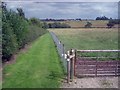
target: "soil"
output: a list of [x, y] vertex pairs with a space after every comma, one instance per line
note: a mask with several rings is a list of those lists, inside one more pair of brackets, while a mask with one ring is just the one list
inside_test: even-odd
[[118, 77], [114, 77], [110, 76], [112, 77], [91, 77], [77, 78], [74, 79], [73, 82], [67, 83], [66, 79], [62, 84], [61, 88], [118, 88]]

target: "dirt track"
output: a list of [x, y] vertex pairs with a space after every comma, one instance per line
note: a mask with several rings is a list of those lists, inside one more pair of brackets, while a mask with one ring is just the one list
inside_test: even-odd
[[77, 78], [73, 80], [75, 81], [68, 83], [70, 84], [66, 83], [66, 81], [63, 82], [61, 88], [118, 88], [118, 77], [90, 77], [88, 78]]

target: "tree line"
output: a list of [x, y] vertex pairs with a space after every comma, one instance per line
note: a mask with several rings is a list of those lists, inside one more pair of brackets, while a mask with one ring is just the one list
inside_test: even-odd
[[47, 23], [49, 24], [45, 23], [44, 24], [45, 28], [71, 28], [71, 26], [65, 23], [55, 22], [51, 23]]
[[19, 49], [24, 48], [24, 46], [30, 42], [31, 42], [40, 36], [46, 33], [47, 31], [46, 29], [45, 31], [44, 24], [37, 19], [35, 18], [29, 19], [25, 18], [25, 15], [22, 9], [21, 8], [17, 8], [17, 12], [10, 10], [8, 10], [5, 3], [2, 3], [2, 31], [2, 61], [5, 61], [10, 59], [12, 55], [19, 51]]

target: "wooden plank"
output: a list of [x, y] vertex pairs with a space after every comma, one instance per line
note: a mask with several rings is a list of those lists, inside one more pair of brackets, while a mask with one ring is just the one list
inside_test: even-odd
[[95, 70], [96, 66], [94, 65], [77, 65], [76, 68], [77, 70], [77, 68], [80, 69], [78, 68], [83, 69], [90, 69], [94, 68]]
[[115, 74], [115, 71], [98, 71], [97, 74]]
[[116, 68], [116, 65], [98, 65], [97, 67], [98, 69], [107, 68]]
[[94, 71], [85, 71], [77, 72], [76, 70], [76, 74], [96, 74], [96, 72]]
[[95, 77], [95, 74], [78, 74], [75, 76], [80, 77]]
[[97, 70], [93, 69], [76, 69], [77, 72], [82, 72], [87, 71], [85, 72], [89, 71], [87, 72], [91, 71], [95, 71], [94, 72]]
[[98, 69], [96, 70], [98, 71], [115, 71], [116, 68], [100, 68]]
[[77, 52], [120, 52], [120, 50], [77, 50]]
[[77, 62], [76, 65], [96, 65], [96, 63], [94, 62]]

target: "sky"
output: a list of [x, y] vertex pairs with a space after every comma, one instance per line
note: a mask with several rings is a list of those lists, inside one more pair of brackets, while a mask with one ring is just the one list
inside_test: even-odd
[[114, 1], [116, 2], [107, 2], [108, 1], [104, 2], [51, 2], [48, 0], [50, 2], [42, 2], [43, 0], [40, 2], [41, 1], [37, 1], [33, 0], [35, 1], [7, 1], [7, 6], [9, 9], [16, 10], [17, 7], [22, 8], [25, 13], [25, 16], [28, 18], [34, 17], [42, 19], [48, 18], [59, 19], [74, 19], [78, 18], [85, 19], [94, 19], [99, 16], [105, 16], [111, 18], [109, 17], [114, 18], [118, 18], [118, 5], [117, 0]]

